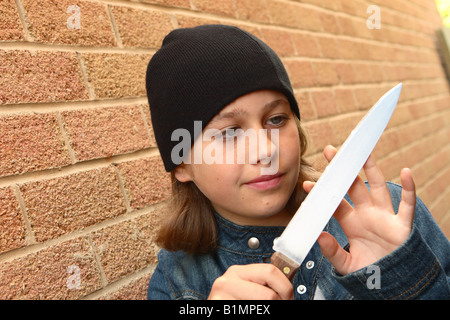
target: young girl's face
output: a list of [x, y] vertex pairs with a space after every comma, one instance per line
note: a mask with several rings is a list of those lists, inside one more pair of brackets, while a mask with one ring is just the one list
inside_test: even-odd
[[[180, 182], [192, 181], [211, 202], [215, 210], [226, 219], [242, 225], [286, 225], [292, 216], [285, 208], [298, 180], [300, 165], [300, 139], [296, 122], [288, 101], [284, 95], [276, 91], [262, 90], [242, 96], [228, 105], [207, 124], [199, 138], [195, 142], [188, 157], [190, 164], [184, 163], [175, 169], [175, 176]], [[202, 161], [197, 161], [201, 151]]]

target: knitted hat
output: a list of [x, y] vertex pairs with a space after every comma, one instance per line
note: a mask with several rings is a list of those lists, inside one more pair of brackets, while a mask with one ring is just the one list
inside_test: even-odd
[[221, 25], [204, 25], [196, 27], [172, 30], [164, 39], [161, 47], [154, 55], [149, 63], [146, 76], [146, 86], [153, 128], [156, 140], [166, 171], [171, 171], [180, 163], [174, 163], [171, 158], [172, 149], [180, 142], [170, 140], [174, 130], [182, 128], [189, 131], [192, 145], [197, 137], [194, 133], [194, 121], [201, 121], [203, 129], [213, 117], [234, 100], [250, 92], [267, 89], [279, 91], [286, 96], [294, 113], [300, 118], [298, 106], [286, 71], [281, 61], [274, 51], [253, 35], [236, 27]]

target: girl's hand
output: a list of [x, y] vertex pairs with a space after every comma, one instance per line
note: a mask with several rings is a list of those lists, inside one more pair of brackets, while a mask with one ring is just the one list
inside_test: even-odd
[[[334, 237], [323, 231], [318, 240], [323, 254], [340, 274], [344, 275], [370, 265], [395, 250], [407, 239], [411, 232], [416, 198], [414, 182], [409, 169], [401, 170], [402, 198], [397, 215], [393, 209], [390, 194], [383, 175], [376, 165], [374, 159], [370, 156], [364, 166], [364, 171], [370, 186], [370, 193], [362, 179], [358, 176], [350, 188], [348, 193], [354, 205], [354, 209], [346, 200], [342, 201], [334, 214], [346, 235], [349, 241], [349, 252], [345, 251], [338, 243]], [[338, 150], [328, 145], [323, 151], [329, 163]], [[311, 181], [303, 184], [305, 191], [309, 192], [314, 185]]]
[[285, 275], [277, 268], [271, 264], [263, 263], [258, 264], [242, 265], [231, 266], [221, 277], [217, 278], [213, 284], [208, 300], [232, 300], [236, 299], [253, 300], [282, 300], [293, 299], [293, 289], [292, 285]]

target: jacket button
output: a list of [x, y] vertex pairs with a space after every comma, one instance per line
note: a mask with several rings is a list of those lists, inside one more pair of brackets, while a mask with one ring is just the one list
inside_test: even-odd
[[299, 285], [297, 288], [297, 292], [300, 294], [304, 294], [306, 291], [307, 290], [305, 286], [303, 285]]
[[260, 243], [259, 239], [255, 237], [251, 237], [248, 241], [248, 244], [249, 248], [254, 249], [255, 249], [259, 248], [260, 244]]

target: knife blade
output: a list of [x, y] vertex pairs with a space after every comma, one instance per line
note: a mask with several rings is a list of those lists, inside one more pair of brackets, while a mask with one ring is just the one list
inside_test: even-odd
[[325, 169], [312, 190], [307, 196], [279, 238], [275, 239], [273, 247], [275, 251], [271, 258], [271, 263], [280, 269], [289, 279], [293, 277], [347, 192], [375, 146], [386, 127], [396, 107], [401, 90], [403, 84], [399, 83], [380, 98], [374, 106], [370, 109], [353, 130], [332, 160]]

